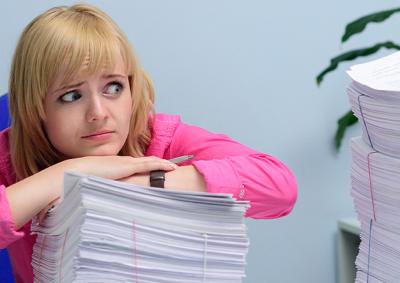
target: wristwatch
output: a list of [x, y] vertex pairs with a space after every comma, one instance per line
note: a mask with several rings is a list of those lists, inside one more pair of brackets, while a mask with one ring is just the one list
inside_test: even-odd
[[165, 178], [165, 171], [161, 170], [155, 170], [150, 172], [150, 186], [154, 187], [163, 188], [164, 188]]

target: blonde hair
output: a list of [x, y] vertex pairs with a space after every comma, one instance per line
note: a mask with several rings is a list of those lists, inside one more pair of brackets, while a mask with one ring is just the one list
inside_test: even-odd
[[140, 66], [128, 41], [124, 34], [109, 16], [94, 6], [83, 4], [79, 4], [69, 7], [55, 7], [36, 17], [24, 30], [19, 40], [12, 62], [9, 86], [9, 102], [12, 121], [10, 137], [11, 159], [16, 172], [17, 181], [23, 179], [63, 160], [63, 155], [54, 148], [47, 137], [42, 123], [45, 117], [44, 104], [44, 99], [61, 66], [65, 75], [63, 84], [69, 81], [80, 69], [85, 59], [89, 58], [88, 73], [94, 73], [103, 68], [105, 63], [110, 68], [115, 63], [117, 56], [122, 56], [127, 70], [132, 96], [132, 113], [128, 137], [119, 154], [137, 157], [142, 156], [150, 141], [151, 137], [149, 118], [153, 112], [154, 98], [154, 91], [151, 81]]

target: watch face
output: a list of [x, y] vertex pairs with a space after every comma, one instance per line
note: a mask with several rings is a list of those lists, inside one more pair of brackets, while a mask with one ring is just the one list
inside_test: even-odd
[[156, 170], [158, 171], [152, 171], [150, 175], [152, 181], [153, 180], [165, 180], [165, 172], [160, 170]]

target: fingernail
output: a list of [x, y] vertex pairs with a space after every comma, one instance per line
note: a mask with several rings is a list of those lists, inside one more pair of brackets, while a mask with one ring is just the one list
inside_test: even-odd
[[169, 166], [174, 169], [177, 169], [179, 167], [177, 165], [173, 163], [169, 163]]

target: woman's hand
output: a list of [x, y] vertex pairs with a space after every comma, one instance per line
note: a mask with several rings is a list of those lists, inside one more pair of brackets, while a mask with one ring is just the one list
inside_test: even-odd
[[[181, 166], [174, 170], [170, 171], [165, 174], [165, 180], [164, 189], [172, 189], [176, 191], [206, 192], [207, 186], [203, 176], [200, 173], [193, 165], [189, 165], [187, 166]], [[145, 173], [140, 174], [136, 174], [126, 178], [120, 179], [120, 181], [131, 183], [137, 185], [146, 186], [150, 186], [149, 178], [150, 180], [149, 174]]]

